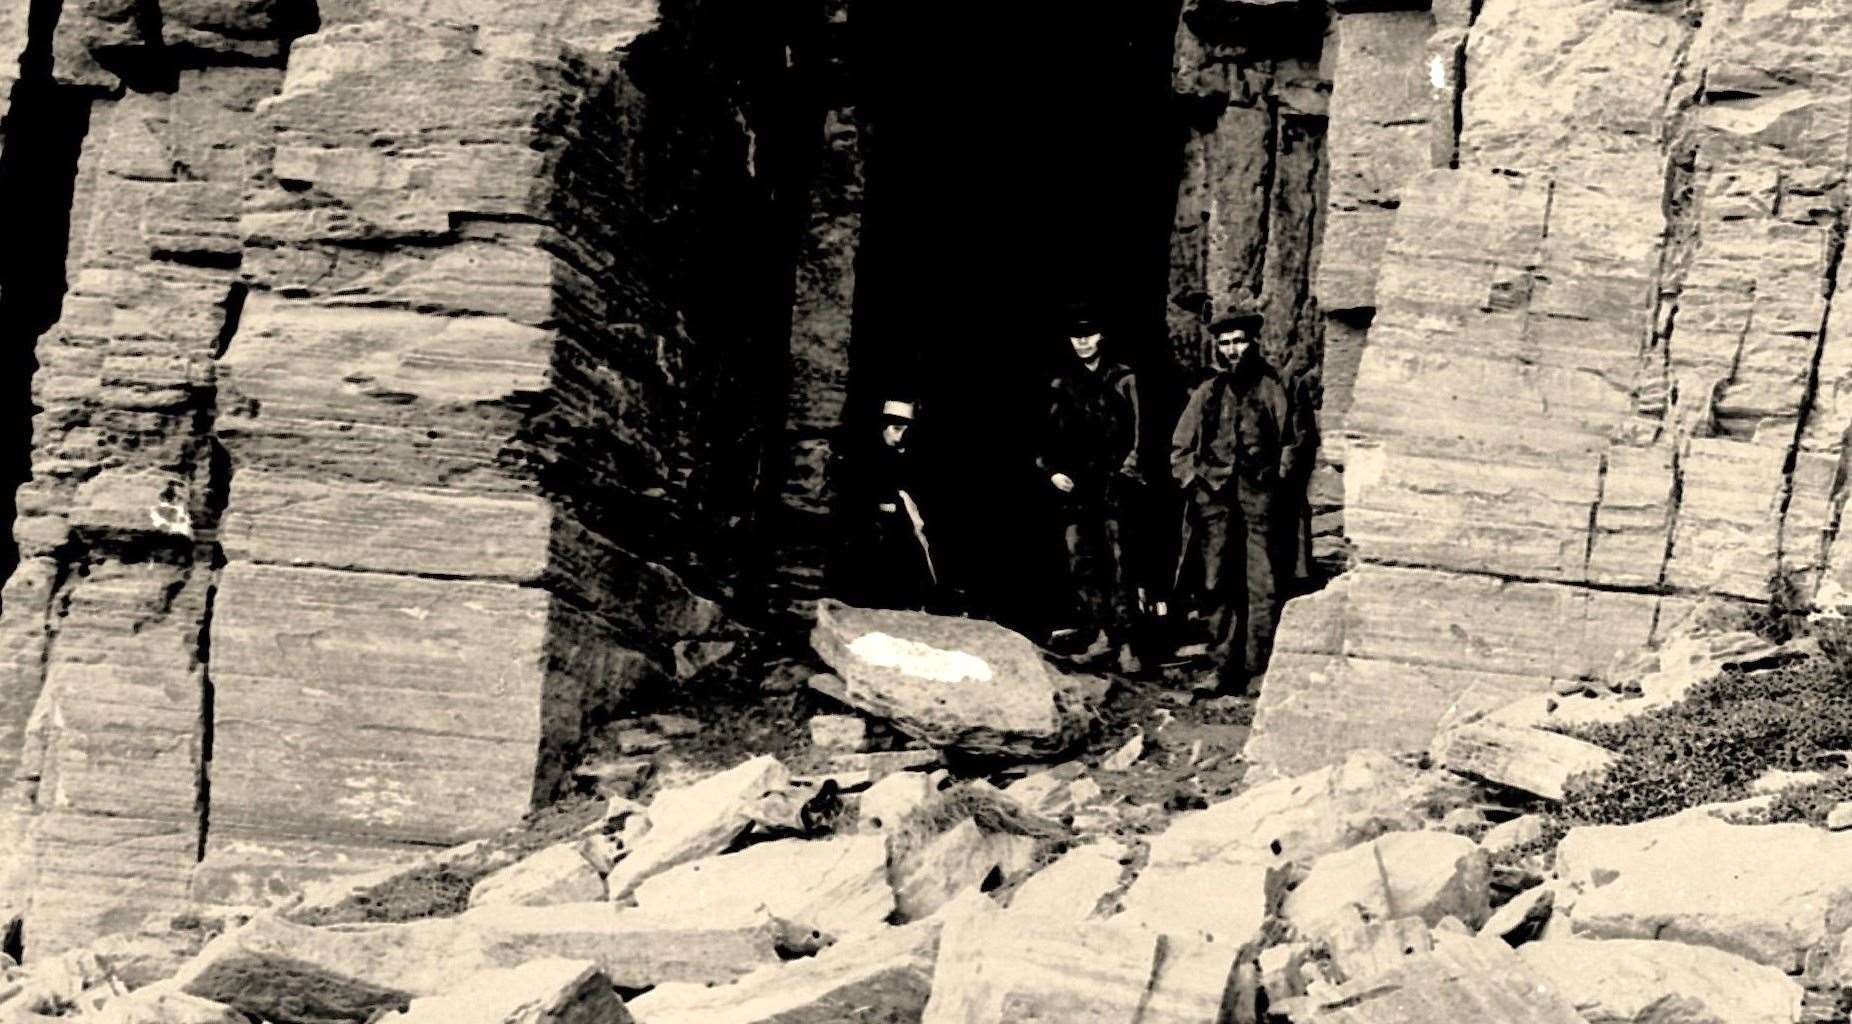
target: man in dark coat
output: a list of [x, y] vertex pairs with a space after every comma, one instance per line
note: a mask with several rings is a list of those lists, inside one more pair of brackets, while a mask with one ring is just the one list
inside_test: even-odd
[[916, 409], [912, 402], [891, 400], [884, 403], [881, 418], [881, 443], [862, 454], [853, 481], [844, 487], [846, 542], [837, 573], [839, 594], [848, 602], [870, 607], [917, 609], [925, 607], [937, 583], [917, 494], [916, 473], [909, 443]]
[[1290, 567], [1291, 524], [1284, 519], [1295, 510], [1282, 496], [1281, 481], [1296, 479], [1297, 437], [1288, 395], [1277, 374], [1256, 349], [1261, 317], [1252, 314], [1222, 318], [1211, 326], [1217, 365], [1216, 374], [1193, 390], [1172, 437], [1171, 472], [1185, 494], [1184, 538], [1176, 585], [1179, 596], [1200, 583], [1203, 610], [1210, 629], [1215, 689], [1242, 694], [1257, 682], [1268, 661]]
[[1103, 359], [1101, 327], [1087, 314], [1070, 317], [1069, 341], [1074, 357], [1051, 379], [1035, 464], [1046, 480], [1062, 529], [1069, 583], [1082, 634], [1092, 638], [1086, 657], [1116, 655], [1121, 670], [1136, 675], [1144, 669], [1130, 642], [1137, 612], [1135, 591], [1125, 553], [1124, 524], [1134, 491], [1143, 483], [1138, 454], [1139, 404], [1135, 378], [1126, 366]]

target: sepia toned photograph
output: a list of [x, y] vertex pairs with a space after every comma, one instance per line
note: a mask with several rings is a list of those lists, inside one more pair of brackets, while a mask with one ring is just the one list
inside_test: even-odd
[[1852, 0], [966, 0], [0, 0], [0, 1024], [1852, 1024], [1852, 542], [1838, 538], [1852, 482], [1852, 301], [1837, 296], [1852, 200]]

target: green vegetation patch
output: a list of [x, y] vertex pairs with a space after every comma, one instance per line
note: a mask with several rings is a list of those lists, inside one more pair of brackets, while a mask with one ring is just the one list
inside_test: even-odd
[[[1708, 803], [1738, 800], [1752, 795], [1750, 785], [1769, 770], [1837, 770], [1845, 765], [1845, 752], [1852, 751], [1852, 634], [1842, 627], [1816, 630], [1819, 652], [1779, 668], [1752, 673], [1729, 672], [1695, 686], [1682, 702], [1623, 721], [1568, 729], [1569, 734], [1615, 752], [1618, 761], [1604, 775], [1572, 779], [1565, 801], [1553, 813], [1561, 829], [1579, 825], [1636, 823]], [[1806, 821], [1821, 824], [1834, 803], [1852, 793], [1843, 774], [1819, 785], [1793, 788], [1780, 794], [1759, 821]]]

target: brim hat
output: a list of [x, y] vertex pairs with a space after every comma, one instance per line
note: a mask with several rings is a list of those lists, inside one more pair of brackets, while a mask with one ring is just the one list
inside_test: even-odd
[[1218, 338], [1222, 335], [1237, 330], [1245, 331], [1251, 339], [1257, 337], [1264, 322], [1262, 315], [1258, 313], [1240, 313], [1223, 316], [1211, 323], [1208, 329], [1211, 338]]
[[911, 423], [915, 419], [916, 407], [914, 402], [899, 400], [888, 400], [883, 403], [881, 411], [882, 420], [903, 423]]
[[1069, 306], [1066, 314], [1065, 323], [1068, 337], [1083, 337], [1103, 333], [1102, 324], [1091, 308], [1083, 305]]

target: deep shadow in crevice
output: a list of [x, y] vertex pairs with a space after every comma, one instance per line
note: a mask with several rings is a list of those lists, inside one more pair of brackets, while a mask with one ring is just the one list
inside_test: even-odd
[[0, 534], [0, 582], [11, 576], [20, 555], [13, 537], [17, 487], [29, 478], [33, 406], [31, 383], [38, 366], [35, 354], [37, 339], [58, 321], [66, 288], [65, 269], [78, 156], [88, 129], [89, 101], [81, 92], [51, 82], [49, 44], [59, 11], [57, 0], [34, 0], [31, 13], [29, 44], [5, 115], [4, 146], [0, 150], [0, 223], [7, 224], [7, 244], [0, 248]]

